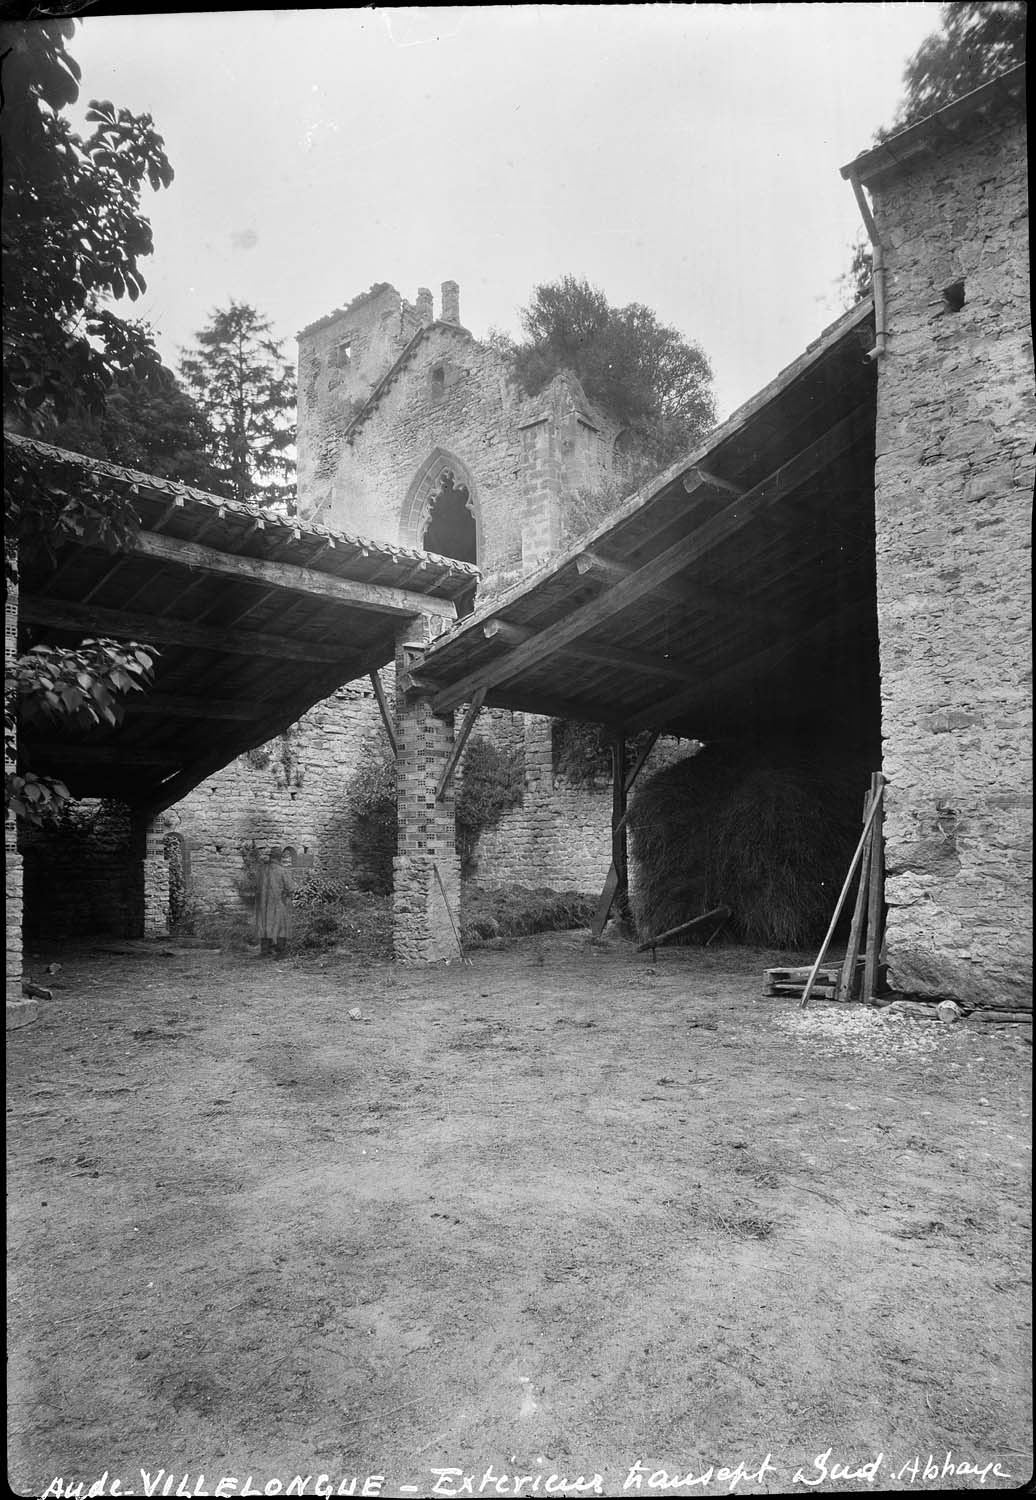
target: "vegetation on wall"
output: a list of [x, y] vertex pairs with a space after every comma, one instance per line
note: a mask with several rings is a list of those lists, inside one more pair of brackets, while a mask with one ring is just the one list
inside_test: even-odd
[[[572, 786], [593, 786], [603, 781], [610, 783], [612, 774], [612, 739], [602, 725], [590, 722], [557, 718], [551, 720], [552, 767], [554, 774], [563, 778]], [[626, 759], [631, 764], [650, 738], [650, 730], [626, 740]]]
[[[392, 889], [392, 861], [397, 848], [396, 765], [387, 749], [367, 747], [345, 793], [351, 818], [350, 847], [356, 861], [358, 886], [385, 893]], [[457, 845], [462, 874], [469, 874], [479, 838], [510, 809], [521, 804], [524, 784], [523, 756], [520, 749], [499, 749], [487, 739], [476, 734], [469, 741], [457, 782], [456, 801]]]
[[715, 418], [711, 365], [702, 348], [672, 327], [661, 323], [653, 311], [639, 302], [613, 308], [604, 293], [583, 277], [569, 275], [534, 287], [528, 306], [519, 313], [525, 339], [518, 343], [496, 333], [493, 346], [510, 358], [517, 382], [530, 396], [538, 393], [562, 370], [571, 370], [579, 379], [586, 396], [623, 425], [622, 447], [629, 457], [659, 470], [699, 442], [713, 426]]
[[500, 749], [484, 736], [472, 735], [466, 750], [456, 798], [457, 847], [463, 876], [470, 872], [479, 839], [486, 830], [498, 823], [508, 810], [521, 805], [524, 787], [524, 756], [519, 748]]
[[365, 744], [357, 769], [346, 786], [345, 799], [350, 817], [349, 845], [356, 862], [357, 885], [382, 894], [391, 891], [393, 882], [393, 861], [397, 844], [396, 768], [394, 759], [386, 746]]

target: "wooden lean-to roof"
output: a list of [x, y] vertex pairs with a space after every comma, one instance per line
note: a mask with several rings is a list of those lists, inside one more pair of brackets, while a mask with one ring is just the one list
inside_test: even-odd
[[815, 733], [821, 740], [838, 718], [853, 714], [878, 724], [873, 494], [876, 371], [867, 354], [873, 339], [873, 304], [865, 302], [843, 316], [790, 367], [714, 432], [706, 445], [661, 475], [589, 536], [439, 637], [415, 667], [415, 679], [434, 692], [435, 709], [446, 712], [484, 691], [486, 704], [596, 721], [630, 732], [650, 728], [703, 739], [786, 732]]
[[124, 720], [115, 728], [24, 727], [20, 737], [26, 761], [38, 773], [59, 776], [76, 796], [112, 797], [157, 809], [170, 805], [234, 757], [282, 732], [319, 700], [393, 659], [397, 632], [407, 619], [423, 613], [454, 621], [457, 598], [469, 590], [478, 570], [464, 563], [295, 522], [281, 515], [9, 434], [5, 438], [45, 475], [55, 466], [65, 480], [81, 477], [132, 503], [141, 529], [124, 552], [65, 542], [52, 560], [41, 546], [21, 552], [19, 588], [20, 647], [41, 643], [71, 644], [89, 635], [155, 644], [160, 652], [151, 691], [126, 695]]

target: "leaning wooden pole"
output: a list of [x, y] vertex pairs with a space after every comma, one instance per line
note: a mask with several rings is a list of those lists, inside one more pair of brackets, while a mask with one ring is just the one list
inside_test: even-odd
[[[873, 835], [865, 844], [861, 861], [859, 881], [846, 953], [836, 990], [836, 1000], [847, 1001], [851, 999], [856, 976], [856, 970], [863, 934], [867, 903], [867, 892]], [[875, 778], [872, 774], [871, 785], [864, 799], [862, 823], [866, 826], [873, 797], [875, 793]]]
[[879, 961], [884, 933], [884, 861], [883, 806], [878, 806], [873, 823], [871, 841], [871, 856], [868, 885], [867, 928], [862, 996], [866, 1003], [873, 999], [877, 986]]
[[800, 1004], [801, 1009], [807, 1005], [818, 973], [828, 948], [866, 844], [870, 835], [872, 825], [882, 802], [884, 787], [883, 777], [873, 800], [861, 837], [854, 854], [830, 923], [816, 960], [809, 975]]

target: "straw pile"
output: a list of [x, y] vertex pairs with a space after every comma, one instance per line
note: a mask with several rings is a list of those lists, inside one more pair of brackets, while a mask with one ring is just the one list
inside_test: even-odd
[[713, 746], [648, 778], [632, 800], [629, 817], [633, 912], [641, 939], [648, 939], [723, 904], [732, 910], [727, 933], [749, 944], [786, 949], [807, 948], [822, 939], [859, 835], [867, 773], [859, 763], [817, 763], [796, 747], [757, 749], [754, 754], [731, 755], [729, 747]]

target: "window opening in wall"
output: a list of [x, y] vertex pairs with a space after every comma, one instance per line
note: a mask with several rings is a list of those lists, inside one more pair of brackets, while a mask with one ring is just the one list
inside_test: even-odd
[[351, 361], [352, 353], [352, 343], [350, 338], [340, 341], [334, 346], [329, 363], [334, 368], [343, 369], [348, 367]]
[[[473, 564], [477, 563], [477, 538], [475, 518], [470, 507], [470, 496], [467, 486], [456, 483], [453, 471], [444, 470], [437, 491], [429, 504], [428, 517], [422, 537], [422, 547], [427, 551]], [[458, 601], [458, 613], [469, 614], [474, 607], [475, 585], [470, 592]]]
[[942, 296], [949, 310], [955, 313], [960, 311], [965, 303], [965, 281], [961, 279], [952, 283], [943, 289]]
[[444, 392], [445, 386], [445, 369], [443, 364], [438, 364], [431, 370], [431, 383], [433, 394], [440, 395]]

